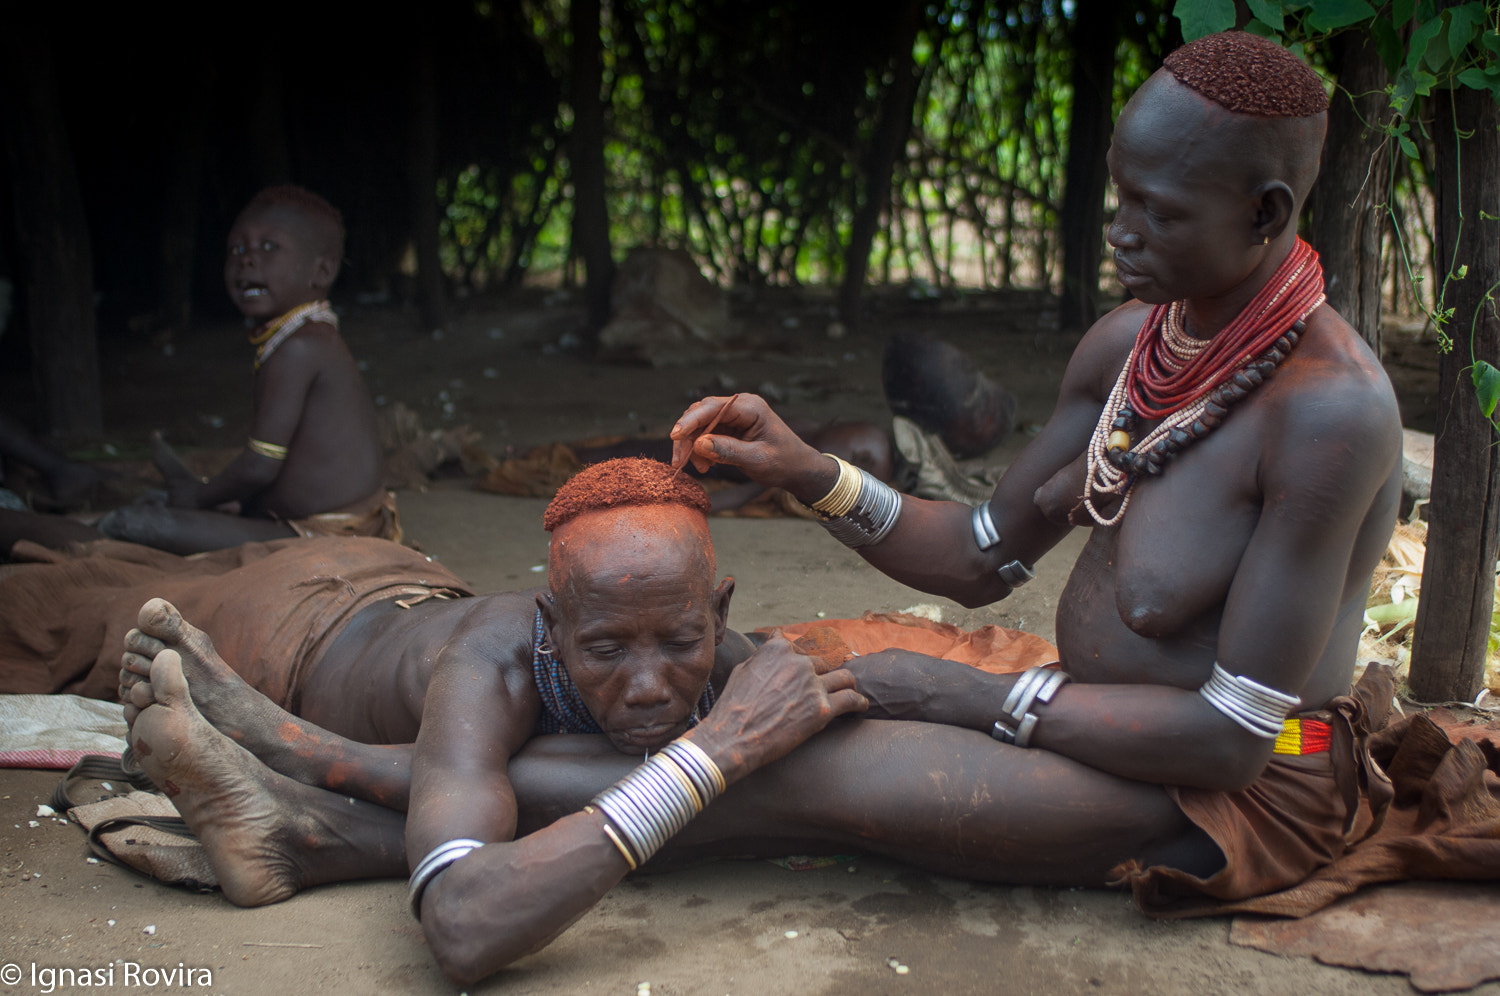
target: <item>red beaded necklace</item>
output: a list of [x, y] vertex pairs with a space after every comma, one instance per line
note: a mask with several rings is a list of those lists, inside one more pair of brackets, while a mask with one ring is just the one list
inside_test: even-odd
[[1173, 353], [1163, 333], [1170, 305], [1155, 306], [1138, 334], [1126, 385], [1129, 407], [1140, 417], [1153, 420], [1163, 418], [1229, 380], [1242, 367], [1271, 346], [1293, 322], [1305, 316], [1323, 295], [1324, 283], [1317, 253], [1300, 238], [1270, 279], [1243, 310], [1190, 359]]
[[[1135, 485], [1142, 475], [1157, 476], [1178, 453], [1213, 430], [1229, 415], [1230, 409], [1270, 376], [1300, 340], [1308, 315], [1322, 303], [1324, 282], [1316, 253], [1300, 238], [1268, 283], [1228, 326], [1210, 340], [1194, 340], [1181, 328], [1183, 301], [1154, 308], [1139, 332], [1131, 352], [1105, 404], [1087, 450], [1087, 484], [1082, 505], [1098, 525], [1116, 526], [1127, 509]], [[1133, 438], [1139, 417], [1159, 422], [1142, 440]], [[1095, 504], [1112, 497], [1120, 503], [1108, 517]]]

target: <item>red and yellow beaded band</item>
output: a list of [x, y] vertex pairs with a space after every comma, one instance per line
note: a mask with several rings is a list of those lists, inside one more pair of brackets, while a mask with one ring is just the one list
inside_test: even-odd
[[1324, 752], [1330, 750], [1331, 728], [1329, 724], [1318, 720], [1291, 718], [1285, 721], [1283, 729], [1274, 742], [1273, 753], [1284, 755], [1303, 755]]

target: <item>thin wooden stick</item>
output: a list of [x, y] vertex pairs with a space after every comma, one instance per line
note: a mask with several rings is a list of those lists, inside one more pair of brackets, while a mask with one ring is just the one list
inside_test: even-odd
[[[704, 430], [694, 437], [693, 442], [698, 438], [711, 433], [739, 396], [739, 393], [733, 394]], [[674, 464], [674, 480], [680, 475], [691, 457], [692, 445], [690, 444], [680, 461]]]

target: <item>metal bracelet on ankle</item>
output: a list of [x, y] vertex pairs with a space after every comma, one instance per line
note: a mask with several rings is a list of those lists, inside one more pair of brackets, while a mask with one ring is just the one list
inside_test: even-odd
[[[986, 552], [999, 544], [1002, 538], [994, 522], [989, 502], [987, 501], [975, 507], [971, 515], [971, 525], [977, 545], [981, 552]], [[1034, 578], [1034, 570], [1028, 567], [1018, 559], [1013, 559], [997, 569], [998, 577], [1011, 589], [1018, 588]]]
[[1002, 717], [994, 723], [991, 736], [1002, 742], [1025, 748], [1029, 746], [1040, 718], [1031, 709], [1035, 703], [1050, 703], [1057, 690], [1072, 679], [1067, 673], [1053, 667], [1037, 666], [1026, 670], [1018, 677], [1002, 705]]
[[445, 868], [485, 845], [482, 841], [471, 839], [455, 839], [438, 845], [421, 860], [411, 874], [409, 881], [409, 905], [414, 917], [421, 921], [421, 899], [431, 881]]
[[1232, 676], [1216, 662], [1209, 679], [1200, 689], [1200, 694], [1224, 715], [1249, 732], [1261, 738], [1274, 740], [1281, 734], [1287, 715], [1302, 704], [1299, 698], [1261, 684], [1244, 676]]
[[888, 535], [898, 519], [901, 509], [901, 498], [898, 492], [861, 469], [857, 471], [860, 478], [860, 488], [850, 507], [837, 517], [823, 519], [823, 525], [833, 537], [848, 547], [857, 548], [879, 543]]

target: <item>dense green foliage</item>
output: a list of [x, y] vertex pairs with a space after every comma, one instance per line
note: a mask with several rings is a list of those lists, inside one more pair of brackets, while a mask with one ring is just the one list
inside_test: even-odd
[[[613, 0], [604, 5], [607, 196], [616, 255], [635, 245], [684, 246], [724, 281], [745, 285], [836, 281], [877, 119], [898, 67], [912, 63], [920, 77], [905, 155], [897, 159], [888, 209], [871, 258], [873, 280], [920, 279], [933, 286], [1049, 285], [1057, 266], [1057, 221], [1072, 96], [1069, 81], [1073, 4], [1059, 0], [944, 0], [921, 7], [921, 27], [912, 53], [896, 52], [893, 28], [909, 0], [741, 3], [736, 0]], [[570, 186], [565, 147], [572, 114], [565, 95], [549, 115], [536, 114], [512, 157], [459, 164], [442, 181], [445, 265], [454, 281], [477, 286], [516, 282], [528, 271], [553, 270], [569, 261]], [[1174, 29], [1164, 3], [1142, 3], [1120, 45], [1116, 84], [1117, 106], [1157, 64]], [[566, 0], [527, 0], [520, 19], [558, 91], [565, 90], [570, 54]], [[479, 6], [481, 18], [499, 19], [499, 7]]]

